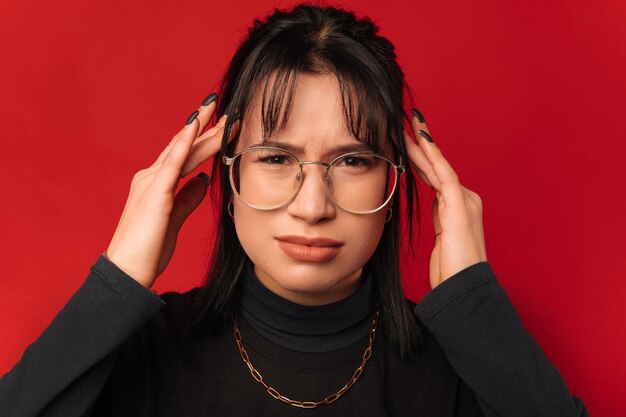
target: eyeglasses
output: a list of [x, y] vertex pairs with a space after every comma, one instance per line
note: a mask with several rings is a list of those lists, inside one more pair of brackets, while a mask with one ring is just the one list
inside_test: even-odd
[[258, 210], [273, 210], [289, 204], [295, 198], [302, 186], [304, 179], [304, 165], [315, 164], [323, 165], [326, 169], [322, 177], [326, 193], [336, 206], [348, 212], [358, 214], [367, 214], [379, 211], [390, 201], [405, 170], [404, 165], [396, 165], [390, 160], [373, 152], [350, 152], [336, 157], [329, 163], [318, 161], [300, 161], [291, 153], [281, 148], [256, 145], [239, 151], [233, 157], [223, 156], [221, 161], [229, 167], [229, 180], [234, 193], [245, 205]]

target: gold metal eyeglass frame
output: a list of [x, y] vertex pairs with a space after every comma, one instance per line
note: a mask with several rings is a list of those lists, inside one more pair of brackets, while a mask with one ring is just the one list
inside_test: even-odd
[[[404, 173], [406, 169], [404, 165], [397, 165], [389, 159], [374, 152], [362, 151], [351, 152], [340, 155], [335, 158], [329, 163], [318, 161], [301, 161], [294, 155], [285, 149], [276, 147], [255, 145], [241, 150], [231, 157], [226, 156], [222, 156], [222, 163], [229, 167], [229, 179], [232, 190], [242, 203], [251, 208], [264, 211], [273, 210], [289, 204], [295, 199], [299, 192], [304, 181], [304, 173], [303, 166], [310, 164], [318, 164], [323, 165], [326, 169], [323, 178], [325, 192], [334, 204], [341, 209], [347, 212], [355, 214], [370, 214], [379, 211], [387, 205], [392, 198], [397, 188], [400, 178]], [[233, 174], [234, 160], [242, 154], [253, 150], [274, 150], [286, 153], [292, 157], [298, 162], [300, 171], [297, 177], [299, 180], [297, 189], [291, 198], [286, 202], [279, 205], [268, 208], [264, 208], [253, 205], [245, 201], [239, 194], [234, 183]], [[339, 205], [330, 192], [328, 188], [329, 177], [328, 172], [331, 166], [340, 159], [352, 155], [365, 155], [363, 154], [378, 157], [390, 163], [396, 171], [395, 181], [389, 196], [383, 204], [376, 209], [364, 211], [355, 211], [346, 209]]]

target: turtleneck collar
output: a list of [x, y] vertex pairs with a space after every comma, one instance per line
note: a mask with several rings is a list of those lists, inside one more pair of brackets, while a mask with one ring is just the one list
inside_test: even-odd
[[361, 286], [356, 292], [345, 298], [334, 303], [318, 306], [307, 306], [298, 304], [282, 298], [265, 287], [256, 276], [251, 262], [247, 262], [244, 286], [241, 302], [241, 316], [255, 331], [276, 344], [285, 348], [302, 352], [326, 352], [346, 347], [358, 341], [367, 335], [370, 329], [374, 304], [370, 274], [364, 270]]

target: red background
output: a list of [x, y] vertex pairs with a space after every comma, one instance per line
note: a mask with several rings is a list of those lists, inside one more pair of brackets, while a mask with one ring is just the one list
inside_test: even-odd
[[[466, 187], [482, 196], [488, 260], [517, 308], [525, 325], [561, 373], [572, 393], [582, 398], [594, 417], [624, 415], [621, 398], [626, 391], [625, 280], [625, 192], [626, 30], [624, 1], [583, 2], [570, 0], [510, 2], [494, 1], [352, 1], [339, 3], [373, 18], [396, 47], [399, 59], [434, 138]], [[108, 244], [122, 212], [133, 173], [149, 165], [204, 97], [213, 91], [251, 20], [292, 2], [247, 1], [105, 2], [11, 0], [0, 3], [0, 123], [2, 130], [0, 177], [2, 181], [0, 295], [0, 376], [9, 370], [83, 282], [91, 266]], [[207, 262], [206, 250], [210, 242], [211, 209], [205, 200], [183, 227], [173, 261], [155, 285], [155, 289], [183, 291], [199, 284]], [[429, 289], [427, 267], [432, 242], [431, 193], [423, 186], [424, 236], [415, 257], [405, 257], [407, 295], [418, 301]]]

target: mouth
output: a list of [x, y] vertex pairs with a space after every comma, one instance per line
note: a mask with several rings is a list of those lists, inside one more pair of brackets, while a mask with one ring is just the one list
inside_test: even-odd
[[338, 247], [343, 245], [343, 243], [327, 237], [308, 238], [304, 236], [288, 235], [284, 236], [280, 236], [276, 237], [277, 240], [290, 243], [295, 243], [301, 245], [311, 246], [316, 247]]
[[276, 238], [279, 246], [287, 256], [295, 260], [309, 262], [326, 262], [331, 260], [337, 256], [341, 250], [342, 243], [332, 239], [323, 237], [315, 238], [307, 238], [303, 236], [280, 236]]

